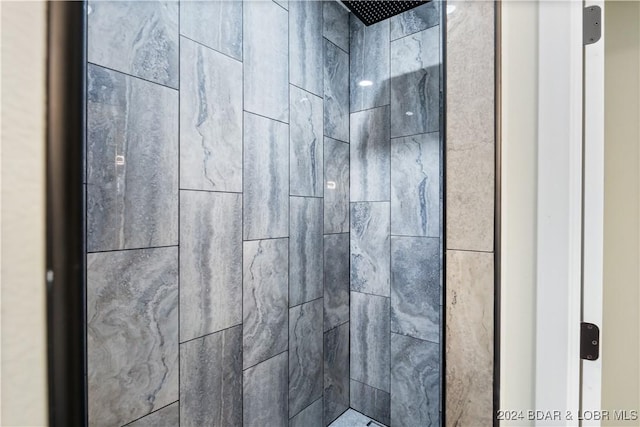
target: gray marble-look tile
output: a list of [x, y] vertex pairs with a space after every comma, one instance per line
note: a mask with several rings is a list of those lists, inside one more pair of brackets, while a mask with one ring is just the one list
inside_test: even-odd
[[323, 99], [292, 85], [290, 89], [290, 195], [322, 197], [323, 193]]
[[390, 202], [359, 202], [351, 204], [350, 269], [350, 290], [388, 297], [390, 292]]
[[392, 272], [391, 291], [391, 331], [397, 333], [435, 342], [440, 342], [440, 320], [441, 284], [440, 239], [436, 238], [412, 237], [394, 237], [391, 242], [391, 268]]
[[447, 17], [446, 33], [447, 41], [446, 58], [447, 64], [446, 87], [446, 174], [447, 192], [446, 197], [446, 248], [490, 252], [494, 251], [495, 189], [495, 104], [496, 100], [495, 85], [495, 6], [490, 2], [454, 1], [446, 3], [456, 7], [456, 11]]
[[290, 202], [289, 277], [289, 305], [293, 306], [319, 298], [323, 296], [323, 207], [321, 198], [291, 197]]
[[182, 426], [198, 427], [207, 425], [212, 426], [242, 426], [242, 325], [233, 327], [180, 345], [180, 418]]
[[429, 427], [441, 426], [439, 412], [440, 404], [440, 345], [392, 333], [391, 339], [392, 355], [391, 384], [391, 423], [395, 426], [407, 426], [411, 425]]
[[349, 55], [330, 42], [325, 40], [324, 43], [324, 135], [339, 140], [349, 142]]
[[289, 117], [288, 13], [276, 3], [269, 1], [252, 0], [243, 2], [243, 54], [244, 76], [244, 110], [274, 119], [287, 122]]
[[179, 427], [180, 423], [179, 421], [180, 413], [179, 402], [175, 402], [150, 414], [129, 424], [125, 427], [156, 427], [160, 426], [167, 427]]
[[243, 243], [243, 268], [244, 272], [243, 289], [243, 365], [245, 369], [286, 350], [288, 345], [288, 239], [273, 239], [272, 240], [250, 241]]
[[[87, 52], [89, 62], [175, 88], [178, 88], [178, 37], [178, 1], [134, 1], [130, 2], [110, 1], [93, 1], [89, 1], [87, 32], [88, 43]], [[159, 105], [151, 101], [149, 105]]]
[[[350, 407], [386, 425], [390, 425], [390, 393], [380, 390], [357, 381], [351, 380], [350, 387]], [[398, 424], [403, 426], [418, 425], [422, 424], [416, 424], [409, 423], [405, 424]]]
[[288, 379], [287, 366], [288, 356], [286, 351], [244, 371], [243, 378], [243, 427], [288, 426]]
[[90, 64], [88, 68], [87, 112], [87, 246], [89, 252], [147, 247], [176, 245], [178, 240], [178, 93], [171, 89]]
[[338, 1], [333, 0], [323, 1], [323, 19], [324, 23], [323, 28], [323, 36], [342, 49], [346, 52], [349, 52], [349, 13], [346, 8], [342, 7]]
[[390, 201], [390, 128], [389, 124], [390, 118], [388, 105], [378, 108], [372, 109], [351, 114], [350, 129], [350, 169], [351, 201]]
[[385, 20], [367, 27], [356, 16], [350, 16], [350, 111], [353, 112], [390, 104], [390, 88], [389, 84], [390, 74], [390, 31], [389, 20]]
[[391, 137], [411, 135], [438, 131], [440, 123], [440, 60], [439, 47], [440, 27], [436, 26], [431, 28], [391, 42]]
[[237, 61], [182, 37], [181, 42], [180, 85], [180, 187], [190, 189], [238, 192], [242, 192], [242, 64]]
[[180, 0], [180, 33], [185, 36], [217, 51], [242, 61], [242, 1], [214, 0], [203, 1], [199, 0]]
[[304, 409], [296, 416], [289, 420], [289, 427], [325, 427], [323, 423], [323, 400], [324, 399], [320, 398]]
[[494, 255], [490, 253], [467, 251], [456, 251], [448, 250], [447, 254], [446, 321], [446, 403], [446, 424], [451, 425], [467, 425], [490, 426], [494, 417], [492, 402], [493, 397], [494, 337]]
[[342, 233], [340, 234], [332, 234], [324, 236], [324, 275], [325, 279], [324, 290], [324, 330], [326, 331], [339, 325], [349, 320], [349, 233]]
[[345, 143], [329, 138], [325, 138], [324, 145], [324, 171], [326, 183], [324, 193], [324, 233], [334, 233], [349, 232], [349, 145]]
[[180, 228], [180, 340], [186, 341], [242, 323], [242, 198], [240, 194], [193, 191], [181, 191]]
[[88, 394], [89, 425], [122, 425], [148, 414], [177, 400], [179, 396], [178, 365], [178, 248], [148, 249], [87, 254], [87, 324]]
[[393, 139], [391, 141], [391, 233], [396, 235], [440, 237], [441, 163], [439, 132]]
[[390, 19], [391, 41], [420, 31], [421, 31], [439, 24], [440, 20], [440, 1], [430, 1], [430, 2], [395, 16]]
[[307, 0], [289, 0], [289, 52], [290, 82], [295, 85], [322, 97], [323, 85], [323, 77], [322, 73], [323, 63], [323, 53], [322, 49], [323, 39], [323, 1]]
[[350, 320], [351, 324], [350, 339], [351, 346], [350, 373], [351, 378], [358, 381], [384, 391], [389, 392], [390, 359], [389, 336], [390, 332], [389, 319], [390, 303], [387, 297], [351, 292], [350, 311]]
[[245, 240], [284, 237], [288, 236], [289, 192], [289, 132], [288, 125], [283, 123], [245, 112], [244, 125], [244, 226], [243, 235]]
[[323, 395], [323, 378], [322, 374], [323, 366], [323, 299], [317, 299], [294, 307], [289, 310], [289, 417], [293, 417]]
[[349, 323], [347, 322], [324, 333], [324, 426], [328, 425], [349, 408], [350, 402], [349, 393]]

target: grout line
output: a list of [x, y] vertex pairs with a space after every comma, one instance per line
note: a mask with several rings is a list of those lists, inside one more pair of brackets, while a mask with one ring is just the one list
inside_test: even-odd
[[348, 55], [350, 55], [351, 54], [338, 45], [326, 36], [323, 33], [323, 39], [327, 42], [331, 44], [344, 53]]
[[194, 192], [215, 193], [223, 194], [227, 194], [242, 195], [243, 193], [242, 191], [238, 192], [230, 191], [208, 190], [194, 189], [186, 188], [182, 188], [178, 189], [181, 191]]
[[321, 99], [324, 99], [324, 94], [322, 95], [317, 94], [296, 84], [289, 82], [289, 86], [290, 85], [308, 94]]
[[323, 299], [323, 297], [318, 297], [311, 300], [307, 301], [291, 306], [288, 307], [289, 311], [290, 310], [294, 308], [299, 307], [303, 305], [311, 303], [316, 302], [319, 300]]
[[[182, 360], [181, 355], [180, 337], [181, 331], [181, 312], [180, 308], [181, 292], [181, 261], [180, 257], [181, 225], [181, 193], [180, 189], [181, 175], [181, 158], [180, 154], [181, 142], [181, 101], [182, 99], [180, 89], [178, 92], [178, 157], [177, 161], [178, 165], [177, 172], [178, 170], [178, 189], [177, 193], [178, 203], [178, 252], [177, 256], [178, 266], [178, 305], [177, 309], [178, 315], [178, 394], [179, 402], [182, 395], [182, 379], [181, 364]], [[178, 86], [181, 87], [182, 73], [181, 75], [182, 55], [180, 33], [180, 22], [181, 2], [178, 2], [178, 80]], [[182, 412], [179, 403], [178, 418], [178, 426], [181, 425]]]
[[419, 133], [406, 135], [396, 136], [391, 136], [391, 141], [400, 139], [413, 137], [420, 136], [433, 135], [438, 134], [441, 132], [438, 130], [434, 131], [424, 132]]
[[254, 116], [261, 117], [265, 119], [271, 120], [284, 124], [288, 125], [290, 124], [281, 120], [276, 119], [257, 113], [244, 109], [244, 104], [243, 106], [243, 112], [254, 115]]
[[233, 325], [216, 331], [210, 332], [200, 336], [188, 339], [184, 341], [180, 341], [179, 343], [180, 345], [184, 344], [189, 343], [196, 340], [205, 338], [213, 335], [219, 333], [224, 332], [242, 325], [242, 323], [238, 323], [238, 324]]
[[486, 254], [496, 254], [492, 251], [475, 250], [471, 249], [462, 249], [448, 248], [444, 248], [445, 252], [465, 252], [469, 253]]
[[249, 239], [245, 239], [244, 238], [243, 243], [248, 242], [256, 242], [274, 240], [280, 240], [289, 239], [288, 235], [283, 237], [271, 237], [267, 238]]
[[174, 404], [179, 403], [179, 400], [175, 400], [175, 401], [156, 409], [140, 417], [126, 423], [127, 424], [122, 425], [122, 427], [125, 427], [130, 425], [135, 422], [140, 420], [148, 416], [156, 413]]
[[194, 39], [180, 33], [179, 37], [190, 41], [197, 44], [198, 45], [216, 53], [217, 53], [242, 64], [242, 60], [240, 60], [228, 54]]
[[288, 353], [288, 346], [287, 349], [283, 350], [276, 354], [258, 362], [252, 365], [245, 368], [244, 365], [242, 370], [244, 374], [244, 372], [261, 364], [279, 356], [280, 356], [285, 353]]
[[88, 61], [87, 64], [105, 69], [126, 76], [159, 86], [176, 91], [177, 92], [180, 90], [171, 86], [150, 80], [137, 76], [118, 70], [102, 65]]
[[366, 112], [373, 110], [379, 109], [387, 107], [390, 108], [391, 103], [386, 103], [388, 104], [385, 104], [368, 108], [352, 111], [350, 111], [351, 116], [353, 114], [354, 114]]
[[156, 246], [133, 248], [114, 249], [98, 251], [87, 251], [87, 255], [92, 254], [110, 253], [117, 252], [121, 252], [141, 250], [159, 249], [172, 248], [178, 248], [179, 246], [177, 243], [176, 245]]

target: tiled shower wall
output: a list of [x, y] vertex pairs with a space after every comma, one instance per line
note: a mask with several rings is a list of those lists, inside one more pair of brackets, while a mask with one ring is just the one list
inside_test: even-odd
[[442, 199], [441, 116], [441, 39], [439, 2], [432, 2], [367, 28], [353, 16], [350, 23], [350, 157], [351, 163], [350, 234], [350, 344], [350, 406], [383, 423], [393, 426], [440, 426], [441, 338], [442, 287], [441, 282], [442, 235], [441, 218]]
[[88, 394], [89, 424], [93, 426], [205, 426], [320, 426], [328, 424], [349, 406], [349, 26], [347, 13], [335, 2], [238, 1], [168, 2], [146, 1], [88, 2], [87, 150], [86, 154]]

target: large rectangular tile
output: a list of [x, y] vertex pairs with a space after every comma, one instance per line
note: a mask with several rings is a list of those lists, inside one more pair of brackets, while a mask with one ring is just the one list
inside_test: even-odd
[[180, 340], [185, 341], [227, 328], [242, 323], [242, 198], [240, 194], [181, 191], [180, 246]]
[[244, 272], [243, 287], [243, 365], [245, 369], [269, 358], [287, 349], [288, 343], [288, 239], [273, 239], [271, 240], [251, 241], [243, 243], [243, 268]]
[[273, 119], [288, 122], [289, 112], [288, 13], [284, 9], [274, 2], [253, 0], [243, 2], [243, 53], [244, 75], [244, 109]]
[[360, 202], [351, 204], [350, 267], [350, 290], [388, 297], [390, 293], [390, 204], [386, 202]]
[[390, 129], [389, 106], [377, 108], [351, 114], [350, 129], [350, 149], [351, 201], [390, 201]]
[[328, 1], [323, 1], [323, 33], [324, 37], [346, 52], [349, 52], [349, 39], [350, 35], [349, 28], [349, 11], [334, 0], [330, 0]]
[[240, 62], [198, 44], [183, 37], [181, 41], [180, 86], [180, 187], [190, 189], [238, 192], [242, 192], [242, 66]]
[[[390, 425], [390, 394], [386, 392], [351, 379], [350, 388], [350, 407], [386, 425]], [[411, 423], [400, 424], [404, 426], [415, 425]], [[422, 426], [421, 424], [414, 424]]]
[[88, 68], [87, 110], [87, 248], [89, 252], [147, 247], [176, 245], [178, 240], [178, 93], [171, 89], [90, 64]]
[[292, 0], [289, 3], [289, 53], [290, 83], [322, 97], [323, 81], [322, 69], [323, 65], [323, 54], [322, 50], [323, 36], [323, 5], [322, 1]]
[[240, 325], [180, 345], [180, 420], [182, 426], [198, 427], [207, 425], [214, 426], [242, 426], [242, 326]]
[[[126, 2], [110, 1], [92, 1], [88, 5], [88, 42], [87, 53], [89, 62], [139, 77], [174, 88], [178, 88], [178, 48], [179, 44], [178, 25], [178, 1], [155, 1], [151, 2], [141, 1]], [[159, 106], [159, 103], [149, 101], [149, 105]]]
[[430, 2], [390, 18], [390, 22], [391, 40], [395, 40], [402, 37], [421, 31], [439, 24], [440, 20], [440, 6], [441, 2], [437, 1], [430, 1]]
[[343, 233], [339, 234], [324, 235], [324, 275], [325, 279], [324, 288], [324, 330], [326, 331], [339, 325], [349, 320], [349, 233]]
[[324, 333], [324, 425], [326, 426], [332, 422], [341, 414], [348, 409], [350, 404], [349, 391], [349, 323], [345, 323]]
[[437, 26], [391, 42], [391, 135], [394, 137], [439, 131], [440, 122], [440, 58], [439, 49], [440, 27]]
[[356, 16], [351, 16], [350, 25], [350, 111], [353, 112], [390, 104], [390, 27], [389, 20], [385, 20], [367, 27]]
[[401, 138], [391, 139], [391, 233], [397, 235], [440, 237], [441, 168], [440, 139], [439, 133], [430, 133]]
[[324, 144], [324, 175], [326, 184], [324, 191], [324, 233], [336, 233], [349, 232], [349, 145], [345, 143], [329, 138], [325, 137]]
[[324, 132], [326, 136], [346, 142], [349, 142], [349, 55], [334, 45], [330, 42], [325, 40], [324, 43]]
[[323, 193], [323, 99], [291, 85], [290, 93], [290, 195], [322, 197]]
[[284, 237], [288, 236], [289, 190], [289, 146], [288, 125], [269, 119], [245, 112], [244, 119], [244, 209], [243, 213], [244, 223], [243, 235], [245, 240]]
[[159, 248], [87, 254], [87, 309], [88, 417], [90, 425], [123, 425], [178, 400], [178, 248]]
[[323, 378], [322, 374], [323, 366], [323, 299], [318, 299], [289, 309], [289, 417], [293, 417], [323, 395]]
[[447, 104], [446, 136], [447, 228], [446, 248], [493, 252], [494, 243], [495, 137], [495, 9], [493, 4], [485, 2], [464, 2], [454, 1], [448, 3], [456, 7], [456, 11], [447, 18], [447, 74], [446, 84]]
[[168, 427], [180, 427], [179, 419], [180, 417], [179, 409], [179, 402], [175, 402], [148, 415], [131, 423], [126, 425], [128, 427], [156, 427], [160, 425]]
[[199, 0], [180, 0], [180, 30], [181, 34], [206, 46], [242, 61], [242, 1], [214, 0], [203, 1]]
[[[435, 427], [440, 426], [440, 385], [441, 381], [440, 372], [440, 345], [392, 333], [391, 342], [392, 352], [391, 387], [391, 425], [403, 426], [416, 425], [427, 427]], [[475, 420], [469, 420], [470, 424], [459, 424], [462, 425], [484, 425]], [[472, 400], [468, 397], [476, 395], [468, 395], [467, 399]], [[487, 390], [491, 394], [491, 389]]]
[[289, 420], [289, 427], [325, 427], [323, 423], [323, 400], [324, 399], [320, 398], [300, 412], [298, 415]]
[[440, 342], [440, 305], [442, 297], [441, 275], [440, 239], [436, 238], [410, 237], [395, 237], [391, 238], [391, 269], [392, 273], [391, 288], [391, 331], [397, 333], [435, 342]]
[[243, 427], [284, 426], [288, 425], [288, 397], [287, 352], [282, 353], [244, 371], [243, 378]]
[[319, 298], [323, 296], [323, 207], [321, 198], [290, 197], [290, 204], [289, 275], [289, 305], [293, 306]]
[[351, 350], [350, 367], [350, 374], [352, 379], [384, 391], [389, 391], [390, 350], [389, 345], [390, 335], [389, 317], [390, 305], [389, 298], [373, 295], [364, 294], [357, 292], [351, 292], [350, 313], [351, 330], [350, 335]]
[[493, 418], [493, 370], [494, 362], [493, 347], [494, 333], [493, 329], [494, 287], [493, 254], [467, 251], [447, 251], [446, 326], [446, 420], [446, 425], [466, 425], [491, 426]]

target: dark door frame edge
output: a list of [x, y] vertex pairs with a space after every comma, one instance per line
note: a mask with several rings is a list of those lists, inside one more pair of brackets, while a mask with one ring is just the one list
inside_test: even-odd
[[48, 394], [49, 426], [82, 426], [87, 424], [86, 385], [85, 290], [83, 156], [85, 129], [85, 103], [84, 98], [86, 61], [85, 44], [86, 14], [84, 1], [49, 1], [48, 5], [47, 90], [46, 193], [46, 259], [47, 321]]

